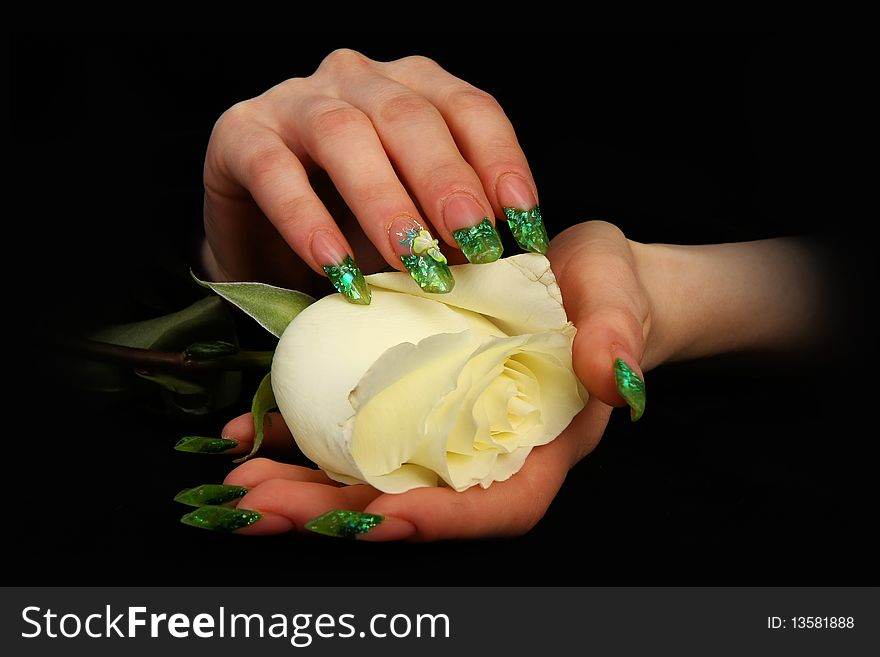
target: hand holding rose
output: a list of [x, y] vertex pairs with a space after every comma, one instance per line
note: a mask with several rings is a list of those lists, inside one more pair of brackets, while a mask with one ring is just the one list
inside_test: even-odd
[[[370, 353], [355, 321], [343, 326], [317, 322], [301, 343], [281, 340], [279, 357], [290, 351], [304, 368], [273, 372], [277, 400], [307, 452], [333, 474], [258, 458], [233, 469], [222, 486], [201, 487], [181, 493], [180, 500], [201, 506], [184, 521], [205, 528], [259, 534], [304, 530], [371, 540], [429, 540], [513, 535], [525, 532], [542, 517], [571, 467], [598, 444], [613, 407], [628, 404], [634, 420], [645, 411], [644, 371], [668, 361], [738, 349], [794, 347], [821, 332], [820, 271], [808, 246], [787, 240], [691, 247], [638, 244], [607, 223], [590, 221], [565, 231], [548, 247], [534, 183], [512, 127], [493, 98], [419, 57], [381, 64], [352, 51], [336, 51], [309, 78], [290, 80], [228, 111], [215, 126], [205, 163], [205, 267], [213, 280], [258, 280], [306, 290], [308, 269], [328, 277], [349, 303], [373, 305], [374, 318], [394, 307], [419, 305], [420, 299], [402, 300], [386, 289], [371, 290], [353, 256], [368, 272], [387, 264], [411, 274], [409, 294], [455, 296], [460, 292], [446, 262], [491, 263], [502, 255], [494, 218], [504, 216], [523, 249], [548, 255], [570, 320], [577, 328], [568, 365], [560, 355], [565, 329], [558, 325], [526, 331], [481, 320], [482, 307], [460, 311], [421, 305], [423, 323], [369, 329], [392, 349]], [[352, 383], [353, 420], [345, 408], [316, 422], [298, 414], [297, 405], [327, 398], [326, 380]], [[222, 435], [239, 443], [225, 453], [247, 453], [255, 435], [248, 414], [229, 422]], [[277, 415], [266, 431], [265, 446], [293, 444], [289, 430]], [[447, 438], [433, 454], [419, 441], [426, 430]], [[486, 396], [505, 400], [506, 417], [494, 417]], [[571, 368], [590, 395], [585, 407], [571, 419], [581, 403]], [[308, 348], [323, 331], [328, 344], [307, 359]], [[539, 400], [542, 381], [553, 393]]]
[[[242, 496], [235, 510], [224, 511], [198, 525], [260, 534], [299, 530], [320, 517], [311, 528], [337, 535], [356, 535], [367, 540], [429, 540], [513, 535], [527, 531], [542, 517], [571, 467], [593, 449], [600, 439], [612, 409], [601, 400], [620, 404], [611, 365], [619, 353], [639, 354], [647, 369], [674, 359], [695, 357], [732, 349], [795, 347], [816, 336], [823, 327], [820, 273], [813, 250], [793, 240], [770, 240], [751, 243], [686, 247], [640, 244], [627, 240], [617, 228], [604, 222], [586, 222], [563, 233], [552, 244], [548, 254], [571, 319], [579, 329], [574, 339], [573, 367], [591, 394], [588, 403], [558, 438], [533, 449], [518, 473], [485, 489], [475, 485], [461, 493], [449, 488], [418, 488], [399, 494], [386, 494], [366, 484], [341, 486], [319, 471], [262, 459], [248, 461], [231, 472], [224, 483], [240, 488], [213, 494]], [[230, 422], [222, 434], [241, 442], [227, 453], [247, 452], [253, 439], [253, 424], [248, 414]], [[290, 446], [293, 438], [278, 416], [267, 430], [266, 445]]]

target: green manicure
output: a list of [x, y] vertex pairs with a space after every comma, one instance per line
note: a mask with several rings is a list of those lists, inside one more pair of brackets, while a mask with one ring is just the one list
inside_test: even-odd
[[181, 491], [174, 497], [174, 501], [191, 506], [198, 507], [209, 505], [222, 505], [226, 503], [242, 497], [247, 493], [247, 488], [239, 486], [225, 485], [206, 484], [191, 488], [185, 489]]
[[542, 254], [546, 254], [549, 247], [549, 240], [539, 207], [537, 206], [527, 211], [509, 207], [504, 208], [504, 212], [511, 230], [519, 246], [528, 251]]
[[469, 228], [464, 228], [453, 231], [453, 236], [470, 263], [483, 264], [494, 262], [499, 259], [503, 252], [503, 248], [499, 234], [488, 218], [484, 218], [480, 224]]
[[262, 518], [262, 514], [256, 511], [218, 506], [203, 506], [183, 516], [180, 520], [183, 524], [214, 531], [229, 532], [249, 526]]
[[361, 271], [351, 256], [346, 256], [340, 265], [323, 266], [323, 270], [338, 291], [351, 303], [355, 304], [368, 305], [371, 301], [371, 294], [370, 289]]
[[181, 439], [174, 447], [175, 450], [184, 452], [213, 454], [225, 452], [239, 445], [237, 440], [225, 438], [218, 438], [195, 436], [188, 436]]
[[645, 386], [644, 382], [634, 370], [622, 359], [618, 358], [614, 363], [615, 378], [617, 390], [631, 408], [631, 420], [634, 422], [641, 418], [645, 409], [646, 399]]
[[332, 510], [307, 522], [305, 528], [316, 533], [334, 537], [353, 539], [357, 536], [368, 532], [383, 522], [384, 516], [362, 512], [342, 510]]
[[450, 292], [454, 286], [454, 279], [447, 264], [425, 255], [403, 255], [401, 260], [413, 278], [423, 291], [430, 293], [442, 294]]

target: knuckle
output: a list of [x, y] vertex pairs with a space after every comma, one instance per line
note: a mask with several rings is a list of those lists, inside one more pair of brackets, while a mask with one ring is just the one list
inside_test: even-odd
[[414, 118], [421, 118], [433, 115], [439, 116], [438, 110], [425, 98], [414, 92], [399, 92], [387, 98], [380, 104], [379, 113], [381, 118], [385, 121], [391, 123]]
[[318, 67], [318, 71], [342, 72], [366, 67], [371, 64], [371, 60], [361, 53], [355, 50], [348, 48], [339, 48], [329, 53], [324, 59]]
[[419, 181], [419, 188], [427, 190], [430, 195], [440, 198], [445, 198], [463, 190], [471, 189], [470, 178], [467, 174], [466, 166], [463, 162], [453, 160], [435, 164], [426, 168]]
[[410, 68], [417, 69], [441, 68], [436, 61], [426, 56], [420, 55], [412, 55], [399, 59], [396, 63]]
[[303, 94], [311, 89], [311, 84], [307, 78], [298, 77], [295, 77], [284, 80], [266, 91], [261, 97], [269, 99], [273, 99], [277, 97], [289, 97]]
[[447, 101], [449, 108], [454, 112], [493, 112], [501, 110], [500, 104], [492, 95], [475, 87], [469, 86], [457, 87], [448, 94]]
[[224, 133], [233, 131], [241, 126], [256, 121], [257, 111], [253, 99], [237, 102], [221, 114], [214, 126], [214, 133]]
[[371, 126], [369, 119], [362, 111], [346, 103], [338, 102], [336, 103], [321, 103], [308, 114], [307, 121], [309, 131], [316, 140], [330, 139], [354, 129], [359, 129]]
[[259, 186], [275, 175], [277, 171], [287, 163], [287, 154], [275, 147], [265, 147], [256, 150], [250, 154], [245, 165], [245, 169], [253, 184]]
[[298, 221], [301, 221], [303, 217], [316, 214], [315, 200], [307, 194], [296, 195], [277, 201], [277, 216], [273, 216], [272, 222], [278, 229], [285, 230], [292, 229]]
[[366, 183], [357, 187], [353, 191], [353, 201], [358, 204], [364, 206], [370, 206], [382, 201], [395, 197], [400, 191], [399, 184], [391, 182], [376, 182], [374, 183]]

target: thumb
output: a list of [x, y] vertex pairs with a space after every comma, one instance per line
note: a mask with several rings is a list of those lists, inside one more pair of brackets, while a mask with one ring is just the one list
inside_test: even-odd
[[645, 408], [645, 393], [644, 376], [639, 364], [644, 352], [645, 336], [650, 318], [648, 297], [638, 278], [636, 263], [629, 242], [617, 227], [603, 221], [590, 221], [570, 228], [554, 239], [547, 254], [560, 287], [567, 313], [578, 329], [573, 346], [573, 364], [576, 373], [590, 394], [608, 404], [616, 406], [629, 405], [633, 421], [640, 418]]

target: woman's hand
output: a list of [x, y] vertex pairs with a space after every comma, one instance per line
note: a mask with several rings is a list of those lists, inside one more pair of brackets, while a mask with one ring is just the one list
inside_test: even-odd
[[[533, 449], [523, 468], [510, 479], [492, 484], [487, 490], [475, 486], [462, 493], [446, 488], [422, 488], [391, 496], [366, 485], [341, 486], [318, 470], [257, 458], [235, 468], [225, 480], [230, 495], [243, 495], [235, 509], [194, 512], [185, 522], [215, 529], [237, 528], [242, 533], [264, 534], [303, 530], [306, 526], [324, 532], [351, 531], [352, 526], [366, 529], [381, 515], [382, 522], [358, 536], [368, 540], [429, 540], [517, 535], [528, 531], [543, 515], [559, 489], [569, 469], [596, 446], [609, 419], [611, 408], [594, 395], [565, 431], [549, 444]], [[556, 239], [548, 253], [572, 319], [585, 325], [576, 338], [575, 368], [580, 375], [603, 385], [611, 370], [610, 353], [642, 354], [642, 336], [649, 335], [650, 304], [640, 280], [631, 244], [615, 226], [601, 222], [591, 222]], [[249, 453], [254, 437], [252, 416], [248, 413], [228, 423], [222, 434], [239, 442], [228, 454]], [[266, 428], [263, 454], [292, 449], [294, 442], [280, 415], [276, 414]], [[622, 404], [611, 376], [609, 389], [602, 392], [610, 403]], [[341, 510], [344, 516], [330, 516], [309, 526], [312, 521], [326, 513]], [[593, 358], [597, 350], [606, 358]]]
[[261, 280], [303, 290], [308, 287], [309, 270], [328, 276], [350, 302], [369, 303], [369, 292], [352, 257], [366, 270], [380, 269], [386, 263], [400, 270], [409, 269], [417, 283], [430, 292], [445, 292], [454, 284], [434, 236], [444, 243], [450, 260], [471, 262], [491, 262], [501, 255], [501, 244], [494, 226], [496, 217], [508, 217], [519, 243], [529, 250], [546, 252], [547, 243], [531, 173], [510, 122], [492, 96], [457, 78], [425, 57], [410, 57], [387, 63], [374, 61], [350, 49], [331, 52], [312, 76], [287, 80], [255, 98], [237, 104], [219, 118], [210, 140], [204, 166], [206, 239], [203, 254], [204, 266], [215, 280]]
[[[822, 263], [811, 246], [796, 240], [770, 240], [737, 244], [698, 246], [648, 245], [631, 242], [612, 224], [595, 221], [574, 226], [555, 239], [548, 254], [561, 289], [568, 315], [578, 328], [573, 349], [574, 369], [592, 395], [587, 405], [564, 432], [551, 443], [534, 449], [517, 475], [484, 489], [474, 487], [461, 494], [446, 488], [423, 488], [392, 496], [365, 485], [341, 486], [316, 470], [256, 458], [229, 473], [225, 484], [244, 487], [237, 507], [203, 519], [198, 511], [187, 521], [200, 526], [263, 534], [310, 528], [335, 535], [358, 536], [368, 540], [428, 540], [516, 535], [527, 531], [543, 516], [570, 468], [596, 446], [607, 423], [612, 405], [629, 404], [634, 418], [645, 409], [643, 371], [670, 360], [696, 357], [737, 349], [777, 349], [801, 346], [820, 335], [827, 325]], [[247, 414], [229, 422], [223, 434], [240, 442], [230, 453], [247, 453], [253, 441], [252, 418]], [[292, 438], [278, 415], [267, 431], [266, 447], [292, 446]], [[632, 378], [621, 381], [619, 359], [632, 371], [638, 386], [631, 386]]]
[[[213, 505], [205, 518], [196, 510], [188, 523], [211, 529], [236, 529], [241, 534], [271, 534], [292, 531], [302, 532], [310, 522], [331, 511], [362, 512], [384, 518], [375, 528], [356, 536], [366, 540], [413, 540], [420, 541], [518, 535], [526, 532], [540, 520], [559, 489], [569, 469], [598, 444], [612, 410], [597, 400], [591, 400], [565, 431], [551, 443], [534, 449], [521, 470], [508, 480], [494, 483], [488, 488], [473, 487], [462, 493], [449, 488], [417, 488], [401, 494], [384, 494], [369, 485], [341, 485], [329, 479], [321, 471], [257, 457], [235, 468], [225, 479], [224, 485], [247, 488], [234, 510], [218, 511]], [[279, 415], [273, 414], [271, 424], [266, 427], [265, 449], [275, 452], [294, 449], [294, 441]], [[239, 447], [227, 453], [248, 452], [253, 441], [253, 422], [249, 413], [228, 423], [222, 434], [239, 441]], [[246, 524], [234, 524], [237, 512], [246, 515]], [[343, 531], [334, 534], [350, 537], [343, 524]], [[254, 510], [259, 516], [247, 516]]]

